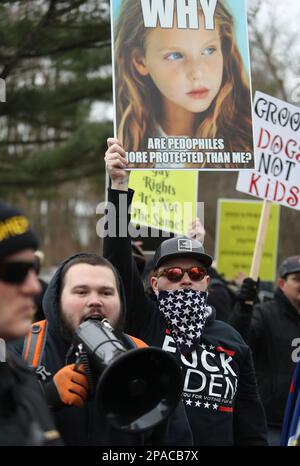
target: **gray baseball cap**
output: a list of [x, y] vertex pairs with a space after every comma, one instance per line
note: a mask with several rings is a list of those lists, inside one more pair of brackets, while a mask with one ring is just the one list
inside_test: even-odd
[[212, 262], [212, 257], [206, 254], [203, 245], [198, 241], [184, 236], [169, 239], [162, 242], [157, 249], [154, 256], [154, 269], [156, 269], [164, 262], [175, 257], [190, 257], [196, 259], [200, 262], [206, 267], [210, 266]]
[[285, 259], [282, 263], [279, 268], [279, 276], [282, 278], [291, 273], [300, 272], [300, 256], [298, 255], [296, 256], [291, 256]]

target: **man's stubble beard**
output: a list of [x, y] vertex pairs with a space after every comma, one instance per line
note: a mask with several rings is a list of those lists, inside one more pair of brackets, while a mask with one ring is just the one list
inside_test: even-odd
[[[70, 324], [66, 319], [62, 312], [62, 310], [60, 306], [59, 309], [59, 329], [63, 339], [68, 345], [72, 345], [75, 330], [77, 329], [80, 324], [74, 329], [72, 328]], [[121, 311], [118, 319], [116, 323], [113, 328], [115, 331], [120, 332], [124, 332], [124, 328], [125, 324], [124, 314], [121, 308]], [[98, 320], [101, 321], [101, 319]]]

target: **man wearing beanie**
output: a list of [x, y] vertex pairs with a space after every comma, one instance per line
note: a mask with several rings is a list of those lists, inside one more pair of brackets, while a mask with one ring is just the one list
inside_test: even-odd
[[38, 245], [37, 238], [31, 230], [26, 216], [17, 209], [0, 202], [0, 445], [50, 445], [61, 444], [59, 434], [55, 429], [47, 406], [44, 400], [36, 379], [27, 368], [10, 353], [6, 344], [10, 342], [23, 337], [29, 332], [34, 304], [33, 297], [40, 292], [40, 287], [35, 270], [35, 262], [34, 252]]
[[[232, 327], [215, 319], [215, 310], [206, 305], [209, 278], [207, 268], [212, 264], [212, 258], [206, 254], [201, 242], [185, 237], [167, 239], [161, 243], [154, 256], [154, 273], [151, 279], [151, 286], [156, 296], [155, 300], [147, 296], [135, 263], [132, 257], [131, 239], [120, 235], [105, 236], [103, 255], [111, 261], [118, 270], [124, 282], [127, 302], [126, 331], [152, 345], [161, 347], [175, 356], [181, 364], [184, 386], [182, 396], [193, 435], [194, 445], [200, 446], [267, 445], [265, 415], [258, 392], [250, 348]], [[110, 224], [120, 225], [120, 232], [128, 226], [120, 224], [123, 218], [129, 223], [130, 219], [129, 214], [133, 193], [128, 187], [128, 171], [124, 170], [127, 164], [124, 150], [116, 139], [109, 139], [105, 158], [107, 171], [111, 179], [111, 187], [108, 191], [108, 233]], [[117, 218], [110, 218], [113, 213], [117, 213]]]

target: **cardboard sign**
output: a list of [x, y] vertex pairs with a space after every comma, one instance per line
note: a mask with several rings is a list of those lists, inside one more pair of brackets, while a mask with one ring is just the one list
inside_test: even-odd
[[183, 172], [179, 171], [140, 171], [136, 172], [132, 172], [130, 176], [129, 187], [135, 190], [131, 211], [131, 221], [134, 223], [178, 234], [186, 234], [189, 226], [193, 219], [197, 216], [201, 216], [201, 212], [197, 211], [198, 173], [194, 171]]
[[[252, 124], [250, 68], [247, 27], [246, 0], [184, 0], [111, 0], [111, 9], [115, 135], [124, 146], [130, 169], [175, 169], [238, 170], [254, 168]], [[227, 45], [223, 47], [223, 39]]]
[[[219, 199], [218, 204], [215, 253], [218, 272], [224, 274], [227, 279], [235, 279], [240, 271], [249, 276], [256, 239], [262, 206], [262, 202], [238, 200], [232, 199]], [[276, 270], [280, 206], [275, 204], [271, 206], [270, 218], [268, 225], [266, 240], [264, 245], [259, 274], [260, 279], [264, 281], [274, 281], [276, 277]]]
[[300, 111], [299, 107], [294, 106], [278, 99], [267, 95], [260, 92], [256, 92], [254, 106], [254, 131], [255, 145], [256, 171], [250, 171], [239, 173], [236, 189], [240, 191], [262, 199], [265, 199], [300, 211]]

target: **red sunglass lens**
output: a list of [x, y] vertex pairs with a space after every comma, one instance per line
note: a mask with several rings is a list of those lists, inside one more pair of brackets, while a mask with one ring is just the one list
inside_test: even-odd
[[183, 276], [183, 270], [182, 272], [181, 268], [172, 268], [167, 270], [166, 275], [168, 280], [174, 282], [180, 281]]
[[205, 272], [201, 269], [197, 267], [192, 267], [189, 271], [189, 277], [193, 280], [202, 280], [204, 278], [205, 274]]

